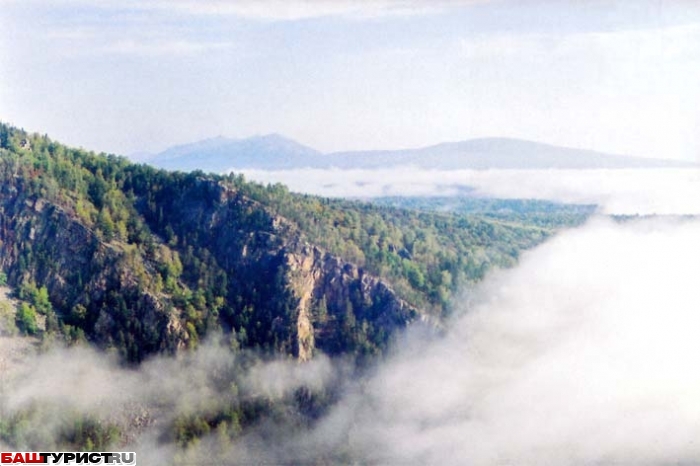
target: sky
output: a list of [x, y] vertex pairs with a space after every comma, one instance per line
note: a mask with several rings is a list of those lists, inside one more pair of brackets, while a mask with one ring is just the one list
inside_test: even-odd
[[416, 147], [478, 137], [512, 137], [621, 154], [700, 161], [700, 3], [689, 0], [568, 1], [502, 0], [253, 1], [195, 0], [92, 1], [84, 0], [0, 0], [0, 119], [75, 146], [127, 155], [139, 152], [159, 152], [168, 147], [220, 135], [238, 138], [277, 132], [322, 151]]

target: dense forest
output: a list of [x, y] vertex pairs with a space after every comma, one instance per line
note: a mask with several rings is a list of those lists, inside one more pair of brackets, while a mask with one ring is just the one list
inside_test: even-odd
[[[559, 228], [580, 223], [591, 211], [585, 208], [558, 206], [549, 221], [525, 206], [443, 212], [395, 199], [377, 203], [322, 198], [291, 193], [282, 185], [263, 185], [245, 180], [241, 175], [169, 172], [130, 162], [126, 158], [67, 147], [44, 135], [32, 134], [6, 124], [0, 126], [0, 280], [13, 288], [20, 303], [13, 319], [8, 308], [0, 309], [1, 333], [34, 335], [44, 341], [70, 345], [86, 343], [117, 354], [125, 364], [137, 365], [153, 354], [172, 354], [196, 347], [209, 335], [219, 335], [231, 351], [254, 350], [258, 358], [277, 356], [307, 360], [319, 354], [349, 357], [361, 368], [384, 353], [394, 333], [419, 317], [436, 323], [450, 313], [453, 292], [481, 279], [490, 268], [513, 266], [520, 252], [542, 242]], [[313, 417], [333, 396], [301, 390], [293, 393], [280, 405], [257, 399], [248, 401], [233, 397], [228, 411], [217, 410], [200, 415], [184, 415], [173, 420], [171, 434], [181, 445], [218, 428], [235, 437], [245, 425], [290, 404]], [[92, 449], [104, 448], [123, 434], [117, 427], [79, 416], [55, 446]], [[26, 440], [22, 425], [35, 414], [24, 412], [0, 420], [0, 438], [12, 445], [45, 449], [40, 439]]]
[[458, 215], [478, 215], [484, 218], [529, 224], [551, 229], [556, 229], [564, 227], [574, 227], [582, 224], [591, 215], [596, 212], [597, 206], [589, 204], [563, 204], [551, 201], [530, 199], [498, 199], [463, 195], [459, 196], [382, 197], [370, 199], [371, 202], [378, 205], [432, 212], [443, 212]]

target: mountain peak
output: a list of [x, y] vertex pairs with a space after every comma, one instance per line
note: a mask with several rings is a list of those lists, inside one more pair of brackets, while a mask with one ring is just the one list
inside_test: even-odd
[[262, 135], [257, 135], [239, 140], [241, 142], [263, 145], [267, 147], [276, 147], [287, 150], [297, 150], [305, 152], [311, 152], [318, 153], [316, 150], [302, 144], [292, 139], [278, 133], [270, 133]]
[[262, 168], [266, 169], [281, 168], [293, 168], [311, 161], [321, 155], [317, 151], [277, 133], [271, 133], [240, 139], [235, 139], [218, 136], [189, 144], [180, 145], [170, 148], [149, 159], [149, 163], [162, 168], [185, 171], [200, 170], [223, 173], [233, 169], [250, 168]]

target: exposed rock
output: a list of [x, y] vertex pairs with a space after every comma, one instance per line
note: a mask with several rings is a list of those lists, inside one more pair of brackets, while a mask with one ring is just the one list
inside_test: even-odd
[[[316, 348], [331, 353], [335, 352], [334, 341], [346, 304], [351, 302], [356, 319], [370, 321], [377, 329], [390, 334], [398, 328], [402, 328], [418, 316], [418, 311], [403, 300], [399, 299], [388, 284], [353, 265], [318, 248], [304, 244], [287, 251], [286, 255], [288, 270], [289, 285], [298, 301], [297, 307], [296, 338], [296, 354], [300, 361], [310, 360]], [[326, 303], [328, 315], [324, 320], [314, 317], [313, 306], [322, 300]]]

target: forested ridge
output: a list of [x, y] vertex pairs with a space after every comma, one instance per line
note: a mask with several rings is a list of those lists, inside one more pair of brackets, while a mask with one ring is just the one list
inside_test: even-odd
[[[264, 185], [248, 181], [239, 175], [169, 172], [130, 162], [126, 158], [67, 147], [43, 135], [31, 134], [7, 124], [0, 125], [0, 283], [11, 286], [19, 303], [17, 311], [0, 306], [0, 333], [35, 335], [47, 345], [90, 345], [116, 354], [124, 364], [137, 366], [154, 354], [185, 354], [211, 335], [233, 354], [243, 354], [217, 375], [216, 387], [227, 387], [213, 405], [177, 413], [164, 429], [164, 441], [174, 441], [184, 449], [212, 431], [232, 440], [263, 418], [274, 418], [280, 425], [307, 425], [332, 403], [334, 392], [302, 388], [279, 400], [232, 394], [244, 372], [259, 358], [281, 357], [306, 361], [318, 355], [347, 358], [360, 368], [383, 356], [395, 332], [418, 318], [437, 323], [451, 311], [451, 296], [465, 285], [480, 280], [490, 268], [513, 266], [521, 251], [538, 244], [571, 221], [547, 223], [524, 216], [441, 212], [295, 194], [280, 185]], [[67, 413], [59, 437], [37, 438], [27, 426], [41, 422], [43, 414], [33, 408], [6, 416], [0, 422], [0, 439], [19, 448], [54, 448], [99, 449], [127, 440], [129, 430], [121, 423], [105, 423], [94, 417]]]
[[[0, 128], [2, 195], [2, 266], [10, 284], [27, 297], [34, 311], [47, 317], [47, 330], [58, 330], [69, 338], [97, 339], [103, 345], [118, 348], [127, 359], [137, 361], [153, 351], [174, 350], [180, 345], [193, 345], [213, 328], [228, 331], [240, 345], [293, 353], [292, 323], [297, 299], [290, 288], [281, 252], [305, 246], [327, 253], [386, 283], [409, 307], [438, 317], [449, 309], [450, 295], [466, 282], [479, 280], [490, 266], [512, 266], [520, 250], [541, 242], [558, 227], [527, 224], [520, 219], [504, 222], [483, 216], [408, 210], [365, 203], [294, 194], [281, 185], [262, 186], [238, 175], [220, 176], [201, 173], [168, 172], [128, 162], [125, 158], [70, 148], [44, 137], [3, 124]], [[387, 339], [368, 330], [373, 323], [354, 314], [365, 314], [378, 303], [362, 303], [363, 297], [348, 293], [348, 303], [328, 303], [328, 297], [316, 291], [312, 297], [313, 324], [330, 316], [349, 321], [345, 328], [366, 326], [364, 338], [383, 340], [365, 342], [377, 352]], [[62, 250], [78, 237], [85, 241], [64, 260], [84, 260], [61, 270], [60, 281], [54, 277], [61, 265]], [[348, 347], [335, 348], [335, 352], [355, 351], [358, 341], [348, 341]], [[59, 245], [49, 239], [69, 236]], [[148, 314], [148, 306], [157, 308], [158, 312]], [[162, 332], [170, 324], [171, 333]]]

